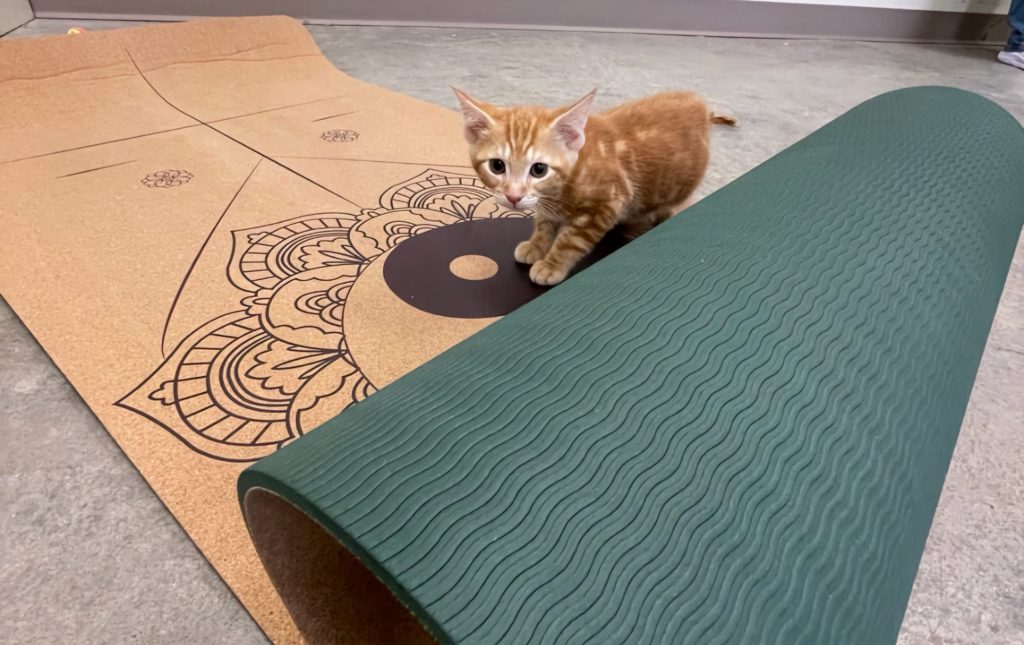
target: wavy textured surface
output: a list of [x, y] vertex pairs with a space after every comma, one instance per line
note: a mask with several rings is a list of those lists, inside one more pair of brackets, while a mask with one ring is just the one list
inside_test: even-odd
[[887, 94], [865, 103], [638, 241], [418, 369], [242, 475], [240, 492], [257, 485], [277, 491], [359, 549], [359, 555], [442, 640], [461, 643], [894, 643], [1024, 214], [1024, 132], [1011, 116], [979, 96], [944, 88], [916, 88]]

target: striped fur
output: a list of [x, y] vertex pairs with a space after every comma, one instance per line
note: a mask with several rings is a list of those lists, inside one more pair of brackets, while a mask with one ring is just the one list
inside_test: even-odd
[[500, 107], [479, 101], [456, 89], [462, 109], [472, 164], [481, 179], [506, 207], [534, 211], [535, 228], [531, 238], [516, 247], [516, 260], [531, 265], [530, 278], [539, 285], [553, 285], [563, 281], [573, 267], [613, 228], [619, 226], [627, 235], [638, 236], [682, 210], [705, 173], [709, 155], [709, 130], [712, 123], [735, 125], [734, 119], [712, 114], [698, 95], [690, 92], [663, 93], [590, 115], [593, 92], [572, 106], [552, 110], [534, 106]]

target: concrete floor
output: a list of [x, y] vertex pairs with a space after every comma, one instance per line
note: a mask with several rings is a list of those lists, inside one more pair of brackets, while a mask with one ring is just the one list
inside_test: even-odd
[[[261, 633], [4, 302], [0, 301], [0, 440], [5, 457], [0, 463], [0, 643], [252, 643], [264, 640]], [[861, 101], [886, 90], [921, 84], [953, 85], [988, 95], [1024, 121], [1024, 73], [993, 63], [995, 52], [983, 48], [815, 41], [771, 41], [611, 34], [396, 28], [309, 27], [327, 57], [347, 73], [430, 101], [453, 106], [448, 86], [454, 84], [493, 101], [563, 102], [600, 86], [602, 105], [666, 88], [692, 88], [704, 93], [716, 108], [738, 115], [742, 128], [716, 135], [712, 165], [701, 195], [718, 188]], [[1000, 306], [901, 635], [901, 644], [1024, 644], [1024, 247], [1021, 243]], [[38, 19], [8, 37], [63, 33], [74, 23]], [[88, 30], [129, 24], [89, 22]]]

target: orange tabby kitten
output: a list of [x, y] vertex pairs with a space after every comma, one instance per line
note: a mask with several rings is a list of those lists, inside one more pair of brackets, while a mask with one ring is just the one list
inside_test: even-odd
[[552, 109], [531, 106], [499, 107], [475, 99], [460, 90], [454, 90], [461, 104], [473, 167], [486, 185], [494, 191], [503, 207], [535, 211], [534, 235], [515, 249], [515, 259], [531, 266], [530, 279], [539, 285], [554, 285], [563, 281], [574, 266], [613, 228], [619, 225], [628, 236], [636, 237], [680, 211], [705, 174], [708, 158], [710, 123], [735, 124], [733, 119], [712, 114], [697, 94], [688, 92], [663, 93], [591, 115], [593, 92], [568, 108]]

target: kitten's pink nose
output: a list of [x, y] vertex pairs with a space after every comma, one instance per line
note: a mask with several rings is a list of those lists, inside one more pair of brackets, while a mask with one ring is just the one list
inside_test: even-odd
[[524, 196], [522, 193], [518, 193], [506, 192], [505, 195], [507, 200], [514, 206], [515, 206], [522, 200]]

